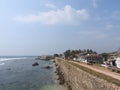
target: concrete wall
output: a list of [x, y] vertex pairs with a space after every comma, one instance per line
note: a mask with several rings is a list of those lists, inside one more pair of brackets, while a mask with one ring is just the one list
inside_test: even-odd
[[69, 86], [69, 90], [120, 90], [120, 87], [115, 85], [111, 83], [109, 83], [105, 80], [101, 79], [86, 72], [80, 69], [75, 66], [74, 66], [68, 62], [63, 60], [56, 60], [56, 65], [57, 63], [64, 75], [65, 81], [68, 86]]

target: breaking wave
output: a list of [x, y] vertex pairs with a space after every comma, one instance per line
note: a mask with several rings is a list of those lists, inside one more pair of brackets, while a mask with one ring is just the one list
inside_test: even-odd
[[26, 57], [21, 57], [23, 58], [0, 58], [0, 62], [7, 61], [18, 60], [22, 59], [26, 59]]
[[0, 66], [4, 65], [6, 63], [0, 63]]

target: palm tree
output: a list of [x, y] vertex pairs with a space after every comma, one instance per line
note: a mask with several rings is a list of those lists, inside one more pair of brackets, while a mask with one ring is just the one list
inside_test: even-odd
[[66, 59], [69, 59], [71, 55], [71, 50], [68, 50], [64, 52], [64, 55]]
[[107, 53], [103, 53], [101, 54], [105, 61], [107, 61], [109, 57], [109, 54]]

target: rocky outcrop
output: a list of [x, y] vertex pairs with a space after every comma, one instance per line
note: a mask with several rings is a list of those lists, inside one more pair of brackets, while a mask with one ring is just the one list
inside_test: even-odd
[[31, 65], [33, 66], [38, 66], [39, 64], [40, 63], [36, 62]]
[[54, 59], [54, 56], [50, 56], [44, 55], [43, 56], [39, 56], [34, 59], [36, 60], [50, 60]]
[[67, 61], [63, 60], [60, 60], [56, 59], [55, 61], [57, 65], [60, 69], [60, 72], [61, 70], [63, 75], [64, 75], [65, 84], [68, 86], [68, 90], [120, 90], [120, 86], [118, 86], [105, 80], [93, 75], [92, 75], [89, 73], [79, 68], [78, 68], [75, 66], [71, 64]]
[[43, 68], [47, 69], [51, 69], [53, 67], [51, 66], [46, 66]]

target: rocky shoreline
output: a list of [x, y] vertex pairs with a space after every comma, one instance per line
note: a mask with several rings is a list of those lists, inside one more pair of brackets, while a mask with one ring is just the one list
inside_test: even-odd
[[55, 60], [54, 59], [53, 63], [54, 62], [56, 67], [56, 71], [55, 72], [58, 77], [57, 80], [58, 80], [60, 85], [64, 85], [67, 89], [68, 90], [72, 90], [72, 89], [68, 82], [65, 81], [64, 73], [62, 72], [60, 66], [59, 67]]

